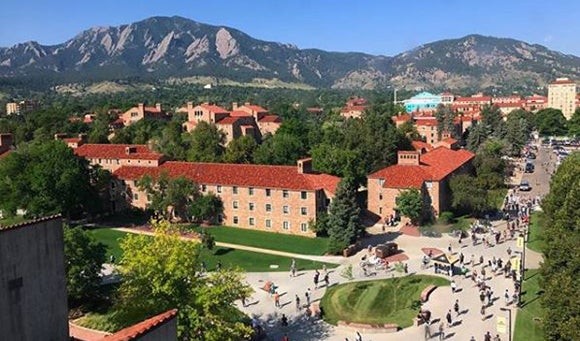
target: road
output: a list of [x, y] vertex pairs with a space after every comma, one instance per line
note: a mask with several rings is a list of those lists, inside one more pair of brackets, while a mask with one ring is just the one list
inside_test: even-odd
[[[532, 173], [524, 173], [521, 180], [527, 180], [532, 188], [526, 196], [532, 198], [537, 196], [542, 197], [546, 195], [549, 191], [549, 186], [551, 175], [555, 168], [556, 157], [553, 153], [551, 147], [545, 147], [539, 146], [537, 154], [536, 152], [537, 158], [533, 162], [535, 166], [535, 171]], [[521, 167], [525, 166], [525, 160]]]

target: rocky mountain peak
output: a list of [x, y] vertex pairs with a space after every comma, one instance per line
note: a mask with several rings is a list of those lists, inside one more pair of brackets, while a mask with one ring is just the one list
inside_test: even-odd
[[234, 56], [239, 53], [239, 47], [237, 42], [232, 36], [228, 30], [224, 28], [220, 28], [216, 34], [215, 46], [219, 54], [221, 59], [225, 59], [229, 57]]

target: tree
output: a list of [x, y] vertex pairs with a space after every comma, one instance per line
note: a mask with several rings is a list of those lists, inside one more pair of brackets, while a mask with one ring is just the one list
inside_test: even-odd
[[296, 161], [306, 155], [306, 151], [299, 138], [289, 134], [283, 134], [277, 133], [274, 135], [265, 137], [263, 142], [256, 150], [254, 154], [254, 161], [259, 164], [280, 165], [294, 165]]
[[450, 133], [454, 138], [459, 138], [458, 133], [454, 121], [455, 117], [455, 113], [450, 105], [439, 104], [436, 109], [435, 115], [438, 125], [438, 131], [440, 135], [444, 132]]
[[92, 123], [88, 135], [88, 142], [91, 143], [102, 144], [109, 143], [108, 137], [109, 133], [109, 124], [110, 120], [109, 116], [105, 113], [98, 113], [95, 119]]
[[100, 272], [103, 264], [106, 260], [106, 247], [104, 244], [97, 242], [95, 238], [80, 227], [72, 228], [65, 226], [64, 231], [64, 249], [68, 296], [73, 305], [95, 297], [101, 282]]
[[488, 203], [486, 191], [478, 186], [475, 186], [477, 180], [471, 176], [463, 174], [454, 176], [450, 179], [450, 187], [452, 194], [452, 207], [459, 210], [463, 210], [472, 213], [480, 214], [489, 208], [489, 204]]
[[147, 175], [142, 178], [138, 181], [138, 188], [146, 192], [150, 200], [148, 204], [149, 208], [161, 214], [168, 220], [174, 217], [177, 217], [184, 221], [190, 221], [192, 215], [191, 204], [199, 195], [199, 186], [194, 182], [184, 177], [170, 178], [167, 173], [163, 172], [158, 178], [153, 178]]
[[91, 168], [86, 160], [76, 157], [72, 149], [62, 142], [53, 139], [46, 141], [38, 141], [25, 145], [10, 154], [0, 162], [0, 208], [7, 215], [14, 214], [19, 207], [25, 210], [29, 216], [41, 216], [62, 213], [68, 218], [87, 212], [92, 213], [99, 211], [101, 207], [101, 203], [99, 199], [91, 177]]
[[481, 120], [480, 124], [483, 128], [485, 132], [486, 136], [492, 136], [498, 138], [503, 138], [505, 135], [505, 122], [503, 121], [502, 114], [500, 110], [497, 106], [485, 106], [481, 112]]
[[468, 129], [467, 148], [471, 151], [476, 152], [479, 147], [488, 137], [487, 133], [484, 127], [478, 124], [479, 125], [472, 126]]
[[580, 153], [576, 152], [564, 160], [552, 179], [550, 191], [543, 201], [544, 221], [542, 237], [545, 243], [543, 250], [544, 259], [540, 271], [542, 278], [540, 284], [545, 293], [541, 297], [544, 310], [544, 331], [547, 340], [561, 340], [568, 341], [580, 339], [580, 331], [577, 326], [580, 322], [580, 285], [577, 279], [577, 275], [580, 270], [580, 255], [577, 251], [580, 240]]
[[574, 137], [580, 137], [580, 108], [577, 108], [574, 113], [570, 120], [568, 122], [568, 135]]
[[350, 244], [354, 242], [364, 234], [364, 228], [360, 221], [360, 209], [356, 199], [357, 187], [353, 178], [344, 178], [339, 182], [334, 198], [329, 207], [329, 210], [326, 230], [328, 231], [329, 239], [328, 251], [335, 254], [340, 252]]
[[200, 273], [200, 243], [180, 240], [177, 228], [165, 221], [152, 221], [155, 234], [153, 238], [141, 235], [129, 235], [122, 240], [121, 245], [123, 252], [120, 269], [123, 280], [119, 289], [119, 301], [115, 307], [122, 320], [137, 321], [173, 308], [178, 308], [178, 339], [183, 340], [199, 340], [201, 335], [209, 341], [248, 339], [251, 335], [251, 328], [242, 322], [244, 315], [236, 308], [234, 301], [249, 297], [252, 291], [251, 287], [242, 281], [242, 274], [237, 268], [214, 272], [202, 277]]
[[530, 114], [523, 110], [519, 109], [512, 112], [508, 115], [506, 123], [506, 132], [505, 139], [507, 146], [507, 153], [511, 156], [518, 156], [524, 146], [530, 138], [531, 130], [531, 119]]
[[253, 162], [253, 155], [258, 146], [254, 138], [251, 136], [246, 135], [234, 140], [230, 142], [226, 149], [224, 157], [224, 162], [228, 163], [249, 164]]
[[200, 121], [195, 128], [188, 136], [190, 147], [189, 151], [187, 153], [187, 160], [195, 162], [219, 162], [224, 154], [225, 134], [217, 128], [215, 124], [211, 124], [204, 121]]
[[401, 214], [411, 219], [411, 221], [415, 223], [419, 221], [422, 216], [424, 212], [424, 204], [422, 196], [420, 191], [416, 189], [410, 189], [401, 192], [397, 197], [395, 201], [398, 209]]
[[219, 215], [223, 213], [224, 206], [222, 201], [220, 197], [211, 192], [206, 195], [197, 196], [192, 204], [192, 207], [190, 211], [196, 220], [200, 221], [217, 222]]
[[548, 136], [559, 136], [567, 134], [566, 124], [566, 120], [561, 110], [552, 108], [548, 108], [538, 111], [534, 116], [534, 123], [536, 128], [541, 135]]
[[179, 160], [181, 161], [186, 160], [188, 145], [183, 139], [182, 127], [180, 120], [172, 120], [164, 127], [161, 136], [155, 141], [156, 150], [163, 154], [172, 160]]

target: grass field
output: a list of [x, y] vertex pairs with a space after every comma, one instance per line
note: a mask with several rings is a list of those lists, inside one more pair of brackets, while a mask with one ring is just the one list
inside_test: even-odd
[[541, 235], [543, 223], [543, 212], [534, 212], [531, 216], [530, 220], [531, 218], [527, 247], [531, 250], [538, 252], [542, 252], [542, 249], [544, 245], [544, 241], [542, 240]]
[[514, 341], [540, 341], [544, 340], [544, 333], [542, 328], [540, 319], [542, 318], [542, 307], [540, 303], [539, 288], [539, 269], [531, 269], [526, 272], [526, 279], [523, 284], [522, 291], [524, 293], [523, 297], [524, 307], [518, 311], [515, 324]]
[[274, 250], [300, 254], [319, 255], [323, 255], [327, 249], [328, 239], [324, 238], [312, 238], [290, 235], [246, 229], [221, 226], [219, 227], [205, 227], [204, 229], [213, 235], [216, 241], [256, 247]]
[[[221, 247], [216, 247], [210, 251], [206, 249], [202, 250], [201, 260], [205, 261], [209, 270], [213, 270], [218, 261], [221, 261], [223, 266], [237, 266], [248, 272], [285, 271], [289, 271], [291, 262], [290, 258], [273, 255]], [[118, 261], [122, 256], [122, 251], [119, 246], [119, 240], [128, 234], [109, 228], [90, 229], [90, 233], [99, 241], [106, 245], [108, 253], [107, 257], [112, 254]], [[309, 270], [322, 268], [323, 263], [300, 259], [296, 259], [296, 265], [298, 270]], [[327, 268], [333, 268], [337, 265], [331, 264], [326, 264]]]
[[439, 286], [449, 286], [449, 281], [439, 277], [420, 275], [403, 277], [388, 279], [357, 282], [339, 285], [329, 288], [322, 299], [321, 304], [325, 313], [324, 318], [328, 323], [335, 324], [340, 321], [376, 324], [393, 323], [403, 328], [411, 326], [416, 315], [420, 304], [420, 295], [423, 289], [432, 284]]

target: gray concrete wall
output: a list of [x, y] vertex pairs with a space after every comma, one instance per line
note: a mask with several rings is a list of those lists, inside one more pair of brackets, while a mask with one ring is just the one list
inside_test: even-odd
[[173, 317], [172, 319], [156, 327], [152, 330], [141, 337], [138, 338], [139, 341], [177, 341], [177, 317]]
[[62, 220], [58, 217], [38, 220], [32, 223], [18, 225], [0, 230], [0, 339], [5, 340], [32, 341], [62, 341], [69, 340], [67, 296], [66, 287]]

